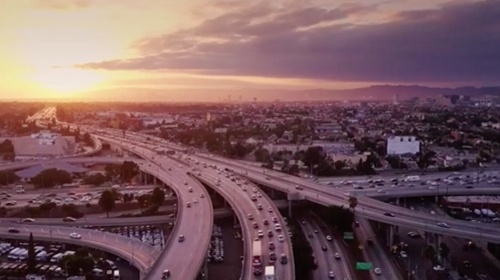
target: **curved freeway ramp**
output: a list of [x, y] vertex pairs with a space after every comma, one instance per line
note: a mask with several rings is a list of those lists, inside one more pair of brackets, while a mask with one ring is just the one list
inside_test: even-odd
[[[150, 267], [151, 267], [161, 252], [157, 250], [153, 247], [135, 239], [111, 233], [99, 231], [77, 228], [34, 225], [26, 225], [10, 226], [0, 225], [0, 237], [7, 238], [27, 240], [30, 233], [33, 233], [34, 239], [38, 240], [60, 242], [90, 247], [114, 254], [128, 261], [138, 268], [142, 274]], [[81, 234], [81, 239], [72, 239], [69, 235], [74, 232]], [[19, 230], [19, 233], [9, 233], [8, 228], [15, 228]]]
[[[199, 273], [200, 268], [204, 265], [209, 244], [211, 237], [213, 222], [213, 207], [207, 191], [201, 184], [186, 174], [186, 169], [167, 158], [161, 157], [154, 152], [147, 148], [125, 142], [121, 140], [106, 138], [106, 140], [111, 141], [136, 154], [140, 155], [147, 160], [147, 164], [144, 163], [140, 165], [146, 172], [158, 178], [163, 182], [170, 186], [177, 194], [179, 208], [177, 222], [168, 240], [165, 248], [153, 267], [146, 275], [146, 279], [161, 279], [162, 272], [168, 268], [171, 272], [171, 277], [168, 279], [181, 280], [189, 280], [196, 279]], [[184, 235], [185, 241], [179, 242], [179, 235]], [[187, 202], [191, 202], [191, 208], [187, 207]], [[194, 199], [198, 200], [195, 204]]]

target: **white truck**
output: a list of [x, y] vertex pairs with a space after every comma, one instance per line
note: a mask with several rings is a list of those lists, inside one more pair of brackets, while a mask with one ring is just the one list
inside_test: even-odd
[[262, 246], [261, 241], [254, 241], [253, 244], [252, 253], [253, 273], [255, 275], [261, 275], [262, 273], [262, 254], [261, 250]]
[[266, 266], [265, 269], [265, 280], [276, 280], [275, 275], [275, 267], [273, 266]]

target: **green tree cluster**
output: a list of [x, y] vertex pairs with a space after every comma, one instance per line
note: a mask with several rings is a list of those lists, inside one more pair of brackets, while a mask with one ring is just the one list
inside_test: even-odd
[[72, 182], [72, 178], [71, 174], [63, 170], [59, 170], [55, 168], [50, 168], [52, 169], [47, 169], [41, 172], [37, 175], [31, 179], [31, 183], [38, 188], [50, 188], [59, 185], [70, 183]]
[[106, 165], [105, 170], [107, 179], [109, 180], [118, 179], [122, 181], [123, 182], [130, 182], [134, 177], [138, 175], [140, 171], [138, 166], [135, 162], [131, 161], [125, 161], [120, 165]]
[[7, 139], [0, 143], [0, 156], [3, 160], [10, 161], [14, 161], [15, 159], [15, 154], [14, 147], [11, 140]]
[[3, 186], [7, 185], [12, 184], [19, 180], [19, 178], [14, 172], [10, 171], [0, 171], [0, 185]]
[[295, 271], [296, 279], [310, 279], [312, 272], [318, 267], [314, 257], [312, 248], [300, 227], [295, 220], [292, 223], [294, 230], [293, 234], [291, 238], [293, 254], [294, 258]]
[[104, 175], [100, 173], [96, 173], [96, 174], [89, 175], [84, 177], [83, 179], [83, 183], [87, 185], [99, 186], [100, 185], [104, 184], [105, 182], [109, 181], [107, 176], [104, 176]]
[[101, 208], [106, 212], [108, 219], [109, 217], [109, 212], [113, 210], [115, 207], [115, 196], [111, 190], [108, 189], [103, 191], [100, 198], [98, 203]]

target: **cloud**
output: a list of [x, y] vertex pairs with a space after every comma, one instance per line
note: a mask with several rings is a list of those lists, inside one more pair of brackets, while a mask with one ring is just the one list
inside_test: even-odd
[[347, 81], [394, 82], [469, 82], [476, 83], [499, 82], [500, 71], [500, 1], [496, 0], [450, 3], [435, 9], [400, 12], [389, 22], [366, 24], [347, 23], [350, 16], [364, 14], [366, 7], [351, 5], [330, 9], [312, 6], [296, 9], [285, 7], [276, 8], [264, 3], [247, 6], [210, 19], [195, 27], [156, 37], [144, 38], [133, 45], [140, 53], [140, 57], [124, 60], [113, 60], [87, 64], [79, 67], [114, 70], [180, 70], [209, 75], [233, 75], [287, 78], [300, 78]]
[[36, 5], [41, 8], [47, 9], [58, 10], [64, 10], [73, 9], [86, 8], [91, 4], [92, 0], [37, 0]]

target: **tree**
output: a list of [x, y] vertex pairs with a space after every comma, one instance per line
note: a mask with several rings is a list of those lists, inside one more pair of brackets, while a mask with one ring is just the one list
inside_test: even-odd
[[322, 161], [323, 161], [325, 157], [322, 147], [316, 146], [312, 147], [310, 147], [306, 150], [302, 159], [305, 165], [312, 169], [315, 165], [317, 165]]
[[35, 267], [36, 267], [37, 264], [36, 259], [36, 254], [35, 252], [33, 235], [34, 234], [30, 233], [28, 247], [28, 261], [27, 259], [28, 265], [28, 272], [31, 273], [35, 273], [36, 271]]
[[155, 187], [152, 194], [151, 199], [151, 204], [158, 206], [161, 206], [163, 203], [165, 199], [165, 192], [159, 187]]
[[356, 197], [351, 196], [348, 198], [349, 208], [351, 208], [354, 214], [354, 209], [355, 209], [358, 203], [358, 201]]
[[41, 188], [50, 188], [59, 185], [70, 183], [72, 182], [72, 178], [71, 174], [63, 170], [59, 170], [55, 168], [50, 168], [52, 169], [47, 169], [41, 172], [37, 175], [31, 179], [31, 183], [36, 187]]
[[0, 171], [0, 185], [7, 185], [15, 183], [19, 178], [14, 172], [10, 171]]
[[107, 217], [109, 218], [109, 212], [114, 209], [115, 205], [115, 198], [110, 190], [104, 190], [100, 198], [98, 203], [101, 208], [107, 213]]
[[291, 165], [288, 171], [289, 174], [297, 176], [300, 174], [300, 170], [298, 165], [296, 164], [292, 164], [294, 165]]
[[92, 139], [89, 133], [87, 132], [83, 135], [83, 139], [84, 143], [88, 146], [93, 146], [94, 144]]
[[86, 256], [76, 255], [76, 252], [75, 255], [71, 255], [65, 256], [59, 261], [59, 266], [63, 268], [67, 268], [66, 272], [69, 276], [80, 275], [80, 273], [87, 274], [93, 270], [94, 266], [94, 261], [92, 257]]
[[435, 257], [436, 257], [436, 253], [435, 249], [432, 245], [428, 245], [422, 249], [421, 256], [430, 261], [434, 261]]
[[445, 261], [448, 257], [450, 252], [450, 248], [449, 247], [446, 243], [442, 242], [441, 244], [440, 242], [439, 254], [444, 264]]
[[137, 164], [135, 162], [131, 161], [124, 161], [122, 165], [120, 167], [120, 174], [122, 181], [127, 182], [128, 182], [138, 174], [139, 174], [139, 168]]
[[99, 186], [109, 180], [108, 179], [108, 178], [102, 174], [100, 173], [96, 173], [98, 174], [89, 175], [84, 177], [83, 179], [83, 183], [87, 185]]

